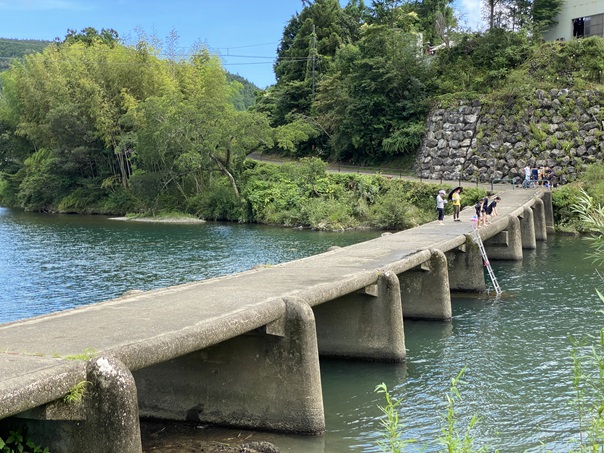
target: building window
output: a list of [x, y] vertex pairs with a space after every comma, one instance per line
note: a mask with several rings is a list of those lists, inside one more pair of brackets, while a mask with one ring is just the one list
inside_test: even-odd
[[597, 36], [604, 37], [604, 14], [600, 14], [591, 16], [590, 31], [589, 36]]
[[604, 36], [604, 14], [599, 14], [591, 16], [576, 18], [572, 20], [573, 32], [572, 34], [574, 38], [580, 38], [594, 36]]

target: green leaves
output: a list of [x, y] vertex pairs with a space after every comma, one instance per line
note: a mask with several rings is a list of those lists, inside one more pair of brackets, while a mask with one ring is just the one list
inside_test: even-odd
[[27, 438], [20, 430], [11, 430], [8, 437], [4, 441], [0, 436], [0, 453], [21, 453], [25, 452], [34, 453], [50, 453], [50, 451], [47, 447], [43, 447], [32, 440]]
[[385, 383], [381, 383], [376, 387], [374, 391], [384, 395], [386, 403], [384, 406], [377, 406], [384, 415], [384, 418], [379, 421], [382, 428], [381, 432], [383, 439], [377, 442], [377, 444], [381, 451], [385, 453], [403, 453], [407, 445], [415, 442], [415, 439], [403, 439], [404, 431], [405, 427], [399, 417], [399, 411], [400, 401], [392, 398]]
[[[223, 175], [235, 196], [239, 197], [240, 176], [245, 156], [253, 151], [273, 146], [275, 134], [264, 114], [236, 109], [234, 105], [242, 83], [228, 81], [219, 58], [202, 47], [195, 48], [189, 61], [167, 61], [156, 56], [157, 50], [141, 39], [135, 46], [122, 45], [112, 30], [97, 31], [88, 27], [79, 33], [71, 30], [64, 42], [51, 44], [41, 53], [28, 56], [3, 75], [0, 109], [0, 171], [10, 171], [1, 187], [3, 200], [18, 200], [23, 207], [39, 210], [90, 211], [91, 200], [97, 213], [109, 209], [184, 209], [190, 197], [195, 197], [212, 184], [212, 180]], [[314, 128], [301, 120], [279, 132], [279, 145], [289, 149], [314, 134]]]

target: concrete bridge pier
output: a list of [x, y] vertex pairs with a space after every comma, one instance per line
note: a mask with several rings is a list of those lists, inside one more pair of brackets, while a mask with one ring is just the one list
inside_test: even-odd
[[120, 361], [112, 357], [101, 356], [90, 360], [87, 366], [87, 373], [83, 395], [80, 400], [70, 402], [60, 399], [24, 412], [11, 418], [0, 421], [0, 425], [13, 429], [21, 429], [25, 427], [29, 436], [41, 445], [49, 447], [50, 451], [65, 453], [79, 453], [83, 452], [98, 453], [114, 452], [133, 453], [140, 453], [142, 449], [136, 386], [130, 370]]
[[544, 241], [547, 239], [548, 229], [547, 224], [545, 204], [543, 200], [536, 198], [533, 207], [534, 217], [535, 228], [534, 226], [536, 240], [540, 241]]
[[319, 351], [322, 356], [353, 358], [379, 361], [400, 362], [405, 360], [406, 355], [400, 287], [398, 278], [394, 272], [388, 271], [379, 275], [376, 283], [353, 293], [313, 307], [316, 321]]
[[467, 292], [482, 292], [486, 291], [486, 284], [484, 272], [484, 262], [478, 247], [473, 241], [471, 235], [467, 233], [466, 238], [466, 242], [456, 249], [446, 253], [446, 257], [448, 264], [448, 272], [449, 286], [451, 291]]
[[422, 264], [398, 275], [400, 283], [403, 314], [404, 318], [428, 319], [449, 321], [452, 317], [447, 258], [442, 251], [435, 249], [431, 251], [430, 259]]
[[544, 206], [544, 212], [546, 228], [547, 234], [555, 234], [554, 222], [554, 218], [552, 196], [552, 192], [548, 190], [544, 192], [541, 198]]
[[536, 249], [535, 218], [534, 220], [533, 210], [529, 207], [524, 206], [523, 210], [523, 214], [520, 218], [521, 240], [523, 249]]
[[[503, 230], [484, 242], [485, 250], [490, 260], [522, 260], [523, 256], [522, 247], [522, 239], [520, 221], [516, 216], [508, 216], [508, 224], [505, 230]], [[495, 225], [488, 225], [487, 227], [492, 227]]]
[[259, 329], [168, 361], [133, 372], [138, 387], [140, 414], [144, 417], [199, 422], [262, 430], [312, 434], [324, 432], [325, 426], [318, 352], [313, 311], [308, 304], [293, 298], [285, 301], [285, 312], [282, 318]]

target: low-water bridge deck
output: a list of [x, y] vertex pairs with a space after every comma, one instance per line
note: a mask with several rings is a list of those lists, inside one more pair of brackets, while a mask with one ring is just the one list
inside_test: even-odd
[[[91, 445], [98, 445], [98, 451], [140, 452], [139, 416], [176, 420], [189, 420], [260, 429], [315, 433], [325, 430], [318, 355], [369, 360], [404, 361], [406, 356], [403, 317], [449, 321], [451, 317], [451, 291], [486, 291], [482, 257], [470, 239], [472, 207], [462, 210], [462, 222], [430, 223], [373, 240], [275, 266], [261, 267], [242, 273], [146, 292], [136, 292], [114, 300], [7, 324], [0, 325], [0, 414], [3, 423], [25, 423], [59, 452], [93, 451]], [[522, 259], [522, 249], [533, 248], [554, 229], [550, 191], [510, 190], [500, 194], [499, 216], [479, 230], [490, 259]], [[65, 403], [64, 398], [78, 383], [86, 381], [86, 390], [80, 402]], [[94, 351], [94, 357], [86, 357], [85, 351]]]

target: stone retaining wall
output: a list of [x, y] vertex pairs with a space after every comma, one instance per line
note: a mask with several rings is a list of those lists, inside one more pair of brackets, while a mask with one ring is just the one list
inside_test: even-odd
[[524, 178], [524, 168], [527, 164], [533, 168], [543, 166], [552, 168], [557, 182], [563, 183], [574, 180], [588, 164], [604, 160], [604, 94], [597, 91], [537, 90], [532, 98], [519, 101], [511, 99], [496, 106], [491, 106], [482, 101], [460, 102], [456, 108], [435, 108], [427, 121], [427, 131], [416, 161], [416, 174], [427, 179], [441, 179], [487, 182], [496, 179]]

